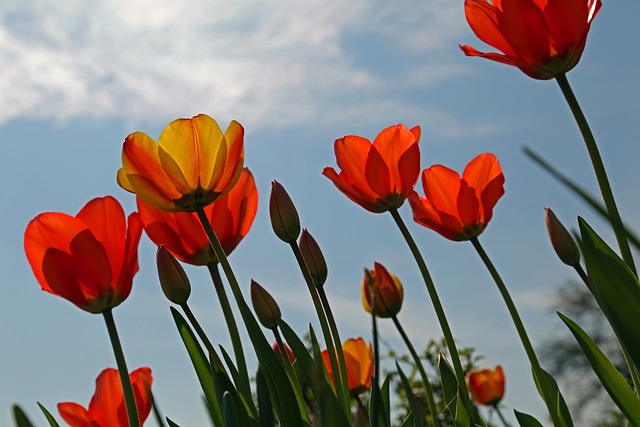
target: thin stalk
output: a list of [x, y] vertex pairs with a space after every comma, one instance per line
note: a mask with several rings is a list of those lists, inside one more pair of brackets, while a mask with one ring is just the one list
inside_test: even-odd
[[335, 348], [335, 351], [328, 350], [328, 353], [334, 381], [336, 394], [347, 414], [349, 410], [349, 395], [348, 384], [344, 384], [342, 379], [344, 375], [340, 369], [335, 352], [342, 351], [340, 342], [334, 344], [325, 313], [312, 277], [307, 266], [303, 256], [297, 244], [293, 241], [290, 246], [299, 265], [311, 296], [317, 316], [320, 322], [327, 349]]
[[[534, 378], [539, 376], [542, 369], [531, 342], [529, 338], [519, 314], [507, 288], [501, 277], [476, 236], [470, 239], [470, 240], [495, 282], [504, 301], [523, 345], [528, 358], [532, 367]], [[553, 407], [552, 403], [543, 397], [554, 425], [563, 425], [558, 421], [557, 408]]]
[[608, 214], [612, 226], [615, 234], [622, 257], [625, 262], [637, 277], [637, 272], [622, 220], [615, 201], [614, 197], [598, 147], [592, 132], [565, 74], [563, 73], [556, 76], [556, 80], [569, 106], [579, 128], [584, 140]]
[[193, 313], [187, 303], [185, 302], [179, 305], [182, 308], [193, 327], [202, 342], [209, 353], [212, 360], [222, 371], [226, 371], [224, 366], [215, 349]]
[[428, 404], [431, 415], [432, 423], [434, 427], [439, 427], [440, 423], [438, 419], [438, 411], [434, 400], [432, 387], [423, 366], [420, 358], [405, 331], [395, 314], [391, 318], [401, 336], [408, 348], [420, 373], [422, 380], [425, 386], [425, 390]]
[[228, 329], [232, 343], [238, 371], [241, 378], [248, 389], [250, 387], [250, 383], [248, 371], [241, 340], [238, 329], [224, 285], [221, 278], [217, 262], [212, 262], [207, 265], [219, 300]]
[[[374, 363], [374, 367], [373, 386], [371, 404], [372, 421], [371, 425], [374, 427], [378, 427], [379, 411], [380, 406], [381, 406], [379, 389], [379, 346], [377, 324], [377, 320], [375, 314], [375, 293], [372, 289], [372, 310], [371, 315], [372, 321], [373, 341]], [[371, 278], [367, 270], [370, 286], [372, 286]]]
[[505, 427], [510, 427], [510, 424], [507, 422], [499, 408], [497, 404], [495, 405], [493, 405], [493, 409], [495, 410], [497, 414], [504, 426]]
[[457, 348], [450, 327], [433, 281], [428, 270], [425, 262], [413, 238], [397, 210], [393, 209], [390, 212], [407, 243], [417, 263], [421, 273], [438, 319], [440, 325], [451, 357], [458, 384], [463, 402], [468, 414], [474, 414], [466, 384], [465, 377]]
[[128, 420], [130, 427], [141, 427], [136, 404], [131, 382], [124, 355], [114, 320], [111, 309], [109, 308], [102, 312], [106, 325], [115, 357], [122, 385]]
[[342, 343], [334, 316], [333, 317], [332, 311], [323, 286], [317, 287], [316, 288], [322, 304], [325, 311], [334, 342], [338, 344], [336, 347], [336, 352], [341, 375], [341, 378], [343, 386], [343, 392], [347, 397], [350, 393], [348, 387], [348, 379], [344, 354], [341, 343]]
[[164, 419], [161, 414], [157, 405], [156, 402], [155, 396], [150, 391], [152, 399], [152, 410], [157, 423], [158, 427], [165, 427], [165, 424]]

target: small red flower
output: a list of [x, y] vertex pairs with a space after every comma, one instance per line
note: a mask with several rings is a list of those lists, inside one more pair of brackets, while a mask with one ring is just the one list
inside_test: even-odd
[[601, 0], [491, 0], [465, 0], [465, 10], [467, 21], [478, 38], [502, 52], [504, 54], [480, 52], [468, 45], [459, 45], [466, 56], [479, 56], [517, 67], [530, 77], [544, 80], [554, 78], [556, 75], [570, 71], [578, 62], [584, 49], [591, 23], [601, 6]]
[[456, 241], [468, 240], [481, 234], [491, 219], [493, 207], [504, 193], [504, 177], [497, 159], [493, 154], [485, 153], [473, 159], [466, 167], [461, 178], [457, 172], [441, 165], [435, 165], [423, 171], [422, 180], [425, 197], [421, 197], [414, 191], [410, 194], [409, 199], [415, 221], [420, 224], [437, 232], [448, 239]]
[[493, 371], [488, 369], [478, 370], [472, 370], [467, 373], [466, 378], [469, 391], [474, 401], [482, 405], [494, 406], [503, 398], [505, 390], [505, 378], [501, 366], [497, 366]]
[[122, 206], [112, 197], [108, 196], [91, 200], [75, 217], [62, 213], [51, 212], [40, 214], [29, 223], [25, 232], [24, 244], [26, 255], [34, 273], [43, 290], [62, 297], [88, 312], [99, 313], [119, 305], [127, 298], [131, 290], [133, 277], [138, 270], [137, 249], [142, 230], [142, 226], [137, 213], [133, 213], [126, 219]]
[[[123, 391], [118, 369], [107, 368], [100, 373], [96, 380], [96, 390], [87, 409], [76, 403], [68, 402], [58, 404], [58, 409], [62, 418], [72, 427], [129, 427]], [[152, 380], [151, 371], [147, 366], [131, 372], [130, 376], [139, 417], [142, 425], [150, 413], [152, 403], [151, 388]]]
[[[173, 213], [163, 212], [137, 197], [138, 209], [146, 233], [155, 244], [162, 245], [177, 258], [184, 262], [195, 265], [206, 265], [217, 260], [209, 241], [195, 212], [181, 212]], [[230, 254], [249, 231], [256, 214], [258, 202], [258, 194], [254, 179], [250, 171], [244, 168], [238, 181], [228, 193], [204, 208], [206, 214], [226, 254]]]
[[[291, 363], [295, 362], [296, 358], [296, 356], [292, 349], [285, 343], [284, 346], [285, 352]], [[278, 342], [274, 342], [272, 346], [273, 351], [280, 356], [283, 357], [283, 353], [280, 348]]]
[[331, 167], [324, 168], [323, 175], [332, 180], [338, 189], [353, 201], [369, 211], [379, 213], [398, 208], [402, 205], [418, 179], [420, 166], [420, 154], [418, 144], [420, 137], [420, 128], [416, 126], [410, 130], [400, 124], [385, 129], [377, 136], [373, 143], [366, 139], [358, 136], [346, 136], [335, 141], [334, 149], [338, 166], [341, 170], [339, 174]]
[[[371, 343], [366, 344], [363, 338], [354, 339], [350, 337], [343, 345], [343, 350], [348, 380], [349, 389], [352, 396], [360, 394], [371, 388], [374, 369], [373, 362], [373, 353]], [[333, 375], [329, 359], [328, 350], [324, 350], [322, 355], [325, 366], [330, 378], [333, 382]]]
[[361, 287], [362, 293], [362, 300], [365, 310], [370, 314], [372, 310], [372, 295], [368, 277], [373, 281], [372, 285], [375, 295], [375, 315], [382, 318], [388, 318], [397, 315], [402, 306], [403, 300], [403, 288], [401, 283], [397, 277], [389, 272], [383, 265], [376, 262], [374, 264], [374, 270], [369, 270], [369, 275], [365, 274]]

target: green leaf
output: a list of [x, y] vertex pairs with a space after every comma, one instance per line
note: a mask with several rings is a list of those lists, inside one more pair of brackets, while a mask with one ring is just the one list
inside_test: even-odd
[[259, 414], [260, 427], [275, 427], [275, 420], [268, 387], [262, 370], [259, 366], [256, 375], [256, 384]]
[[445, 408], [449, 409], [451, 415], [456, 414], [456, 409], [458, 390], [458, 385], [456, 377], [451, 367], [441, 353], [438, 360], [438, 368], [442, 387], [442, 391], [445, 404]]
[[547, 404], [547, 408], [555, 408], [558, 419], [562, 426], [555, 426], [558, 427], [573, 427], [573, 424], [569, 410], [563, 397], [555, 380], [548, 372], [541, 368], [537, 371], [534, 370], [534, 379], [538, 388], [539, 392]]
[[58, 423], [52, 415], [43, 405], [38, 402], [37, 404], [45, 416], [48, 422], [50, 427], [59, 427]]
[[624, 378], [599, 348], [589, 335], [574, 322], [560, 313], [558, 313], [561, 319], [565, 322], [580, 345], [585, 355], [589, 361], [594, 371], [613, 400], [624, 415], [635, 425], [640, 425], [640, 400], [633, 392]]
[[525, 413], [519, 412], [516, 410], [514, 410], [515, 415], [520, 427], [543, 427], [543, 425], [532, 416]]
[[[220, 350], [231, 375], [232, 376], [234, 385], [240, 389], [236, 388], [238, 396], [242, 401], [242, 403], [253, 419], [257, 419], [258, 415], [258, 412], [251, 394], [251, 390], [246, 388], [246, 384], [239, 375], [239, 373], [227, 351], [220, 345]], [[226, 376], [225, 372], [221, 373]]]
[[12, 410], [13, 408], [13, 413], [15, 422], [17, 427], [34, 427], [33, 425], [27, 416], [21, 408], [17, 405], [13, 405]]
[[413, 414], [411, 413], [409, 413], [406, 419], [402, 422], [401, 427], [409, 427], [413, 425]]
[[223, 396], [223, 416], [226, 427], [239, 427], [240, 425], [238, 419], [236, 408], [233, 397], [232, 397], [230, 392], [226, 391]]
[[205, 397], [207, 405], [211, 414], [215, 427], [224, 427], [224, 423], [222, 414], [213, 377], [210, 371], [210, 365], [203, 351], [186, 321], [177, 310], [171, 307], [171, 312], [179, 332], [192, 362]]
[[[377, 382], [374, 377], [372, 380], [372, 385], [369, 396], [369, 406], [368, 404], [369, 419], [371, 420], [371, 424], [373, 424], [373, 412], [374, 408], [373, 401], [374, 397], [378, 398], [380, 402], [383, 402], [382, 393], [381, 389], [378, 387]], [[377, 414], [377, 423], [378, 427], [390, 427], [390, 414], [386, 407], [385, 408], [384, 402], [382, 406], [378, 405]]]
[[640, 368], [640, 330], [637, 326], [637, 322], [640, 317], [640, 284], [637, 278], [623, 261], [593, 230], [583, 219], [579, 217], [579, 222], [583, 243], [582, 248], [591, 285], [591, 290], [598, 304], [607, 318], [623, 347], [627, 352], [636, 368]]
[[166, 416], [166, 420], [169, 426], [170, 427], [180, 427], [180, 426], [167, 417]]
[[381, 388], [380, 389], [380, 394], [382, 398], [382, 401], [386, 415], [385, 422], [387, 426], [391, 426], [391, 417], [390, 394], [390, 375], [387, 375], [384, 380]]
[[400, 377], [402, 386], [405, 392], [410, 409], [412, 414], [414, 414], [413, 419], [413, 427], [426, 427], [423, 414], [415, 398], [411, 384], [397, 362], [396, 363], [396, 367]]

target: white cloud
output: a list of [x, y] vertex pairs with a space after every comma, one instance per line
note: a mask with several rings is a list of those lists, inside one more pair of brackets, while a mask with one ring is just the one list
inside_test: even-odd
[[[238, 117], [254, 126], [278, 126], [295, 122], [327, 121], [345, 117], [367, 119], [372, 98], [379, 98], [389, 109], [410, 111], [412, 107], [391, 85], [424, 86], [459, 73], [455, 66], [440, 63], [430, 72], [426, 53], [454, 45], [464, 24], [460, 6], [449, 1], [403, 1], [378, 5], [365, 1], [307, 1], [283, 0], [261, 1], [222, 1], [194, 0], [187, 4], [168, 0], [77, 0], [61, 2], [12, 0], [0, 4], [0, 60], [5, 65], [0, 71], [0, 122], [27, 115], [60, 119], [79, 116], [100, 117], [123, 117], [133, 120], [164, 120], [205, 111], [214, 115], [225, 114], [225, 119]], [[383, 39], [400, 52], [421, 63], [422, 77], [411, 67], [397, 71], [408, 75], [389, 79], [377, 75], [375, 66], [357, 58], [358, 53], [345, 48], [345, 41], [350, 35], [366, 41], [368, 34]]]

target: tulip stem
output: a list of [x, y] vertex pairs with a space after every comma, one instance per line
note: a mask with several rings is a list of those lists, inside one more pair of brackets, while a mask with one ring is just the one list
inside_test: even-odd
[[396, 209], [389, 210], [409, 247], [418, 265], [438, 319], [440, 325], [442, 329], [446, 344], [452, 359], [454, 369], [460, 390], [461, 397], [468, 414], [474, 414], [466, 384], [464, 372], [456, 345], [450, 327], [433, 281], [431, 277], [426, 264], [415, 242], [404, 222]]
[[499, 408], [497, 404], [496, 403], [493, 407], [504, 426], [505, 427], [510, 427], [510, 424], [507, 422]]
[[132, 386], [124, 355], [112, 313], [112, 309], [108, 308], [102, 312], [106, 325], [115, 357], [122, 385], [129, 425], [131, 427], [141, 427], [136, 404]]
[[221, 278], [217, 261], [207, 264], [223, 313], [231, 339], [238, 370], [241, 378], [247, 388], [251, 387], [244, 353], [238, 329], [224, 285]]
[[224, 366], [215, 349], [193, 313], [187, 303], [185, 302], [179, 305], [183, 310], [196, 332], [202, 342], [209, 353], [212, 360], [222, 371], [226, 371], [225, 370]]
[[304, 258], [297, 244], [293, 241], [290, 246], [299, 265], [310, 294], [321, 326], [327, 349], [336, 349], [333, 351], [328, 350], [328, 354], [332, 371], [336, 394], [343, 407], [348, 415], [350, 408], [348, 383], [342, 381], [346, 376], [346, 369], [341, 372], [336, 356], [337, 351], [342, 352], [342, 346], [340, 342], [334, 344], [328, 324], [326, 314], [324, 310], [312, 277]]
[[613, 228], [623, 260], [637, 277], [637, 272], [623, 223], [615, 201], [609, 180], [596, 142], [593, 134], [565, 74], [561, 73], [555, 77], [558, 84], [569, 106], [579, 128], [584, 140], [608, 214], [610, 222]]
[[156, 405], [156, 400], [154, 395], [150, 391], [152, 402], [152, 410], [154, 414], [158, 427], [165, 427], [165, 424], [164, 419], [161, 414], [157, 404]]
[[323, 286], [317, 287], [316, 288], [322, 304], [325, 310], [330, 329], [335, 343], [337, 343], [336, 348], [337, 359], [340, 370], [343, 387], [343, 393], [347, 396], [349, 395], [348, 378], [346, 368], [346, 364], [344, 356], [344, 352], [341, 345], [342, 341], [330, 305]]
[[[516, 307], [504, 282], [489, 257], [480, 243], [477, 237], [472, 237], [470, 240], [495, 282], [504, 301], [523, 345], [531, 365], [535, 381], [538, 382], [537, 377], [542, 381], [541, 367], [532, 345]], [[549, 412], [555, 426], [563, 425], [558, 419], [558, 408], [554, 406], [555, 399], [544, 395], [543, 388], [540, 388], [541, 393]]]
[[401, 336], [408, 348], [412, 356], [420, 374], [425, 388], [425, 392], [431, 416], [432, 423], [434, 427], [439, 427], [440, 425], [437, 408], [434, 399], [432, 386], [425, 371], [420, 358], [401, 324], [395, 314], [391, 318]]
[[370, 271], [365, 268], [365, 277], [370, 290], [371, 298], [371, 315], [373, 339], [374, 365], [374, 370], [371, 403], [371, 425], [377, 427], [378, 425], [378, 414], [381, 404], [380, 399], [379, 376], [379, 344], [376, 315], [376, 293], [374, 289], [373, 278]]

